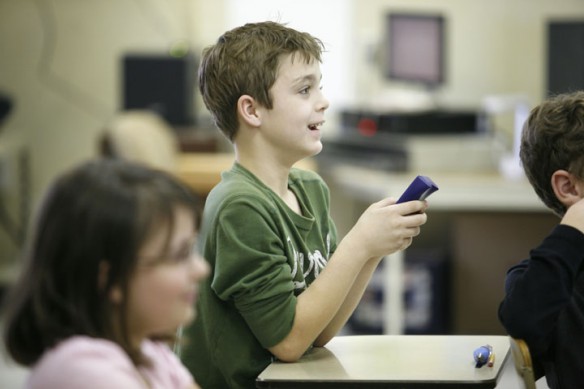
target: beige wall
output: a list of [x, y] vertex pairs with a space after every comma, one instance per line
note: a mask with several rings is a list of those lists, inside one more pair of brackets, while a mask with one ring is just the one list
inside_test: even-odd
[[[56, 174], [76, 163], [95, 154], [96, 138], [99, 131], [115, 112], [119, 104], [118, 61], [121, 54], [130, 50], [164, 50], [178, 40], [189, 40], [196, 51], [215, 40], [226, 28], [227, 0], [82, 0], [0, 0], [0, 89], [13, 95], [17, 106], [0, 131], [0, 143], [15, 139], [26, 143], [32, 155], [32, 197], [34, 202]], [[545, 87], [545, 21], [551, 17], [584, 17], [584, 3], [580, 0], [373, 0], [360, 1], [353, 0], [354, 15], [352, 39], [347, 42], [353, 52], [349, 72], [356, 76], [334, 81], [355, 83], [348, 89], [356, 91], [353, 102], [366, 102], [384, 95], [387, 90], [403, 86], [388, 83], [381, 78], [378, 68], [366, 59], [366, 50], [378, 43], [384, 12], [391, 9], [417, 9], [443, 12], [448, 19], [449, 72], [447, 85], [437, 93], [439, 101], [444, 104], [477, 106], [486, 94], [525, 93], [533, 103], [543, 98]], [[305, 16], [320, 24], [326, 23], [328, 15], [307, 11]], [[333, 10], [335, 0], [314, 0], [330, 3]]]
[[[437, 92], [439, 101], [447, 105], [477, 105], [486, 94], [526, 94], [533, 105], [545, 96], [546, 21], [551, 18], [584, 18], [584, 2], [577, 0], [512, 0], [369, 0], [356, 7], [357, 40], [363, 42], [379, 36], [384, 12], [390, 10], [415, 10], [440, 12], [447, 18], [448, 72], [446, 86]], [[391, 86], [379, 77], [372, 77], [364, 62], [359, 60], [362, 55], [356, 57], [356, 68], [360, 78], [357, 84], [363, 88], [360, 92], [365, 94], [374, 93]]]
[[151, 1], [124, 1], [110, 0], [100, 1], [50, 0], [44, 1], [0, 0], [0, 88], [14, 97], [16, 107], [6, 124], [1, 138], [24, 138], [29, 145], [33, 158], [33, 178], [35, 198], [55, 174], [77, 162], [94, 155], [97, 133], [117, 110], [120, 100], [119, 75], [119, 58], [125, 51], [165, 51], [173, 42], [190, 39], [198, 46], [197, 36], [216, 35], [221, 29], [211, 27], [221, 23], [221, 18], [206, 16], [220, 14], [221, 8], [206, 9], [208, 2], [190, 2], [185, 0]]

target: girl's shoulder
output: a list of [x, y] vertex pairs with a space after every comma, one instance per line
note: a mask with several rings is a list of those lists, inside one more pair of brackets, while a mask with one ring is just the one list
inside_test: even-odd
[[130, 388], [139, 387], [140, 377], [132, 362], [122, 348], [115, 343], [108, 340], [83, 336], [74, 336], [60, 342], [46, 352], [32, 369], [27, 384], [27, 388], [58, 387], [63, 389], [84, 387], [85, 388], [103, 387], [104, 383], [110, 383], [117, 386]]
[[45, 353], [39, 364], [44, 359], [52, 359], [61, 360], [93, 358], [99, 359], [104, 358], [111, 358], [116, 362], [122, 360], [131, 364], [132, 362], [121, 347], [117, 343], [101, 338], [95, 338], [87, 336], [73, 336], [62, 341]]

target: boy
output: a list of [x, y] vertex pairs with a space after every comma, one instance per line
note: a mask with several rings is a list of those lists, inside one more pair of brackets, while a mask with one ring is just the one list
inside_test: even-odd
[[520, 153], [520, 157], [529, 181], [542, 201], [555, 213], [561, 217], [561, 221], [541, 244], [530, 252], [530, 257], [510, 269], [507, 274], [505, 287], [506, 295], [499, 309], [499, 318], [510, 335], [525, 340], [530, 349], [531, 356], [535, 364], [537, 379], [545, 374], [549, 388], [581, 388], [584, 381], [584, 359], [581, 354], [584, 347], [584, 273], [581, 268], [584, 261], [584, 170], [584, 91], [555, 96], [532, 110], [523, 130]]
[[254, 388], [256, 376], [275, 358], [284, 361], [297, 361], [310, 346], [323, 346], [341, 329], [359, 301], [370, 277], [383, 256], [408, 247], [426, 220], [426, 201], [414, 201], [396, 205], [394, 199], [386, 199], [370, 206], [343, 240], [338, 243], [335, 227], [329, 216], [329, 190], [317, 173], [291, 168], [298, 160], [318, 154], [322, 149], [320, 129], [328, 103], [320, 88], [320, 64], [323, 47], [321, 40], [273, 22], [246, 25], [227, 32], [203, 52], [199, 76], [200, 92], [217, 126], [233, 143], [236, 161], [231, 170], [222, 174], [222, 182], [208, 195], [204, 213], [201, 240], [204, 255], [211, 265], [212, 273], [209, 281], [201, 287], [199, 324], [185, 330], [192, 348], [183, 350], [183, 360], [204, 388]]

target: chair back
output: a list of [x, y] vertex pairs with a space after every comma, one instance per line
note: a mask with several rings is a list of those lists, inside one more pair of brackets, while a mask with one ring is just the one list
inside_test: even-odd
[[510, 346], [515, 368], [522, 381], [524, 389], [536, 389], [534, 368], [528, 346], [524, 340], [510, 337]]
[[152, 167], [175, 172], [179, 148], [178, 139], [172, 128], [164, 119], [154, 112], [143, 110], [123, 111], [115, 116], [105, 128], [101, 146], [101, 154], [146, 164]]

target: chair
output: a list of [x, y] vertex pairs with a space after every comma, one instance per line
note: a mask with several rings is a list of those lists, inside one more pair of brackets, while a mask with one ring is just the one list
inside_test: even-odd
[[179, 149], [178, 140], [173, 130], [163, 118], [153, 112], [144, 110], [132, 110], [119, 113], [107, 124], [103, 132], [100, 147], [100, 155], [119, 158], [141, 163], [157, 168], [173, 172], [176, 171], [178, 153]]
[[510, 348], [514, 362], [515, 368], [523, 383], [523, 389], [536, 389], [534, 368], [528, 346], [524, 340], [510, 337]]

